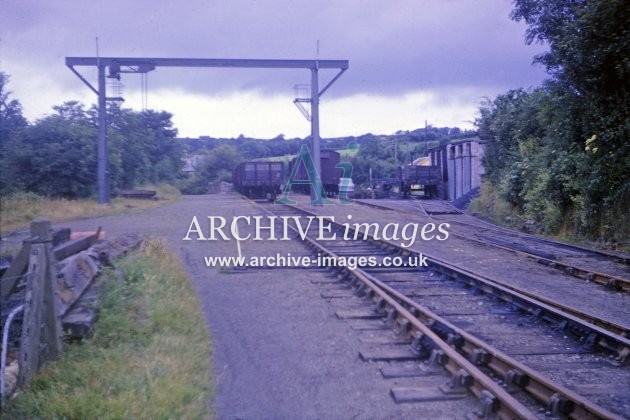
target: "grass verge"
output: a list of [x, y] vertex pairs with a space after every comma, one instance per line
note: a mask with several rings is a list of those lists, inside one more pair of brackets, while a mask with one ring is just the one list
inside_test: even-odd
[[2, 418], [61, 418], [76, 419], [99, 418], [207, 418], [211, 416], [208, 402], [212, 394], [209, 338], [196, 296], [177, 257], [159, 239], [144, 243], [141, 254], [121, 261], [118, 265], [126, 274], [123, 282], [111, 272], [105, 272], [101, 279], [101, 310], [93, 338], [78, 344], [66, 344], [61, 358], [45, 366], [36, 376], [29, 388], [2, 406]]
[[45, 198], [32, 193], [17, 193], [2, 198], [2, 204], [0, 208], [0, 233], [11, 232], [28, 226], [31, 221], [38, 216], [42, 216], [56, 222], [86, 217], [100, 216], [153, 208], [174, 202], [179, 199], [181, 193], [174, 187], [164, 184], [156, 186], [145, 186], [140, 189], [151, 189], [157, 191], [158, 200], [152, 200], [117, 198], [112, 199], [110, 205], [101, 205], [92, 199], [75, 199], [77, 200]]

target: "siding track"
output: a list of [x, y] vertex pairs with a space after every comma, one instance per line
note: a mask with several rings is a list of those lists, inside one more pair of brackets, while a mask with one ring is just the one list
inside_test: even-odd
[[[503, 418], [616, 418], [630, 417], [630, 390], [628, 386], [630, 350], [629, 329], [623, 325], [527, 292], [498, 279], [480, 275], [450, 262], [425, 254], [428, 258], [428, 268], [403, 268], [365, 267], [356, 269], [338, 268], [332, 270], [338, 284], [365, 298], [368, 314], [383, 321], [398, 333], [399, 338], [384, 354], [372, 351], [360, 352], [364, 360], [384, 360], [395, 364], [397, 360], [417, 361], [422, 371], [440, 365], [451, 374], [452, 380], [441, 390], [444, 395], [471, 393], [478, 398], [482, 409], [475, 414]], [[415, 253], [393, 243], [381, 240], [319, 241], [314, 239], [318, 229], [314, 222], [304, 242], [316, 254], [338, 257], [357, 255], [374, 255], [381, 261], [386, 257], [397, 256], [406, 257]], [[391, 394], [397, 402], [424, 401], [423, 389], [392, 387]], [[316, 215], [298, 207], [265, 205], [265, 210], [279, 216]], [[332, 232], [342, 235], [343, 226], [333, 223]], [[348, 313], [340, 312], [338, 318], [349, 317]]]

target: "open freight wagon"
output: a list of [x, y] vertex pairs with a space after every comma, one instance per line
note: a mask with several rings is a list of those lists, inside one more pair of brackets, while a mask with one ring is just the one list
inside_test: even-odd
[[[339, 187], [343, 174], [343, 170], [337, 166], [340, 162], [340, 154], [333, 150], [320, 150], [320, 162], [321, 170], [320, 177], [322, 184], [327, 196], [337, 196], [339, 193]], [[309, 181], [309, 176], [305, 164], [301, 161], [294, 180], [303, 181]], [[308, 184], [292, 184], [292, 191], [308, 194], [311, 186]], [[298, 159], [295, 158], [290, 161], [288, 173], [291, 174]]]
[[250, 198], [266, 198], [274, 201], [280, 192], [284, 177], [284, 166], [283, 162], [271, 162], [257, 161], [255, 162], [243, 162], [236, 167], [233, 172], [233, 181], [235, 189], [242, 194]]
[[438, 196], [439, 189], [442, 183], [442, 175], [439, 166], [433, 165], [429, 166], [413, 165], [407, 165], [400, 168], [401, 190], [405, 197], [413, 195], [431, 198]]

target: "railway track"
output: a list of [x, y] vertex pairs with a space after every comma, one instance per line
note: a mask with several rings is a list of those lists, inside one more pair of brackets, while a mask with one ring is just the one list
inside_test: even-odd
[[[429, 268], [364, 267], [353, 270], [339, 268], [335, 273], [339, 286], [350, 288], [370, 304], [369, 309], [358, 315], [380, 318], [398, 332], [400, 338], [383, 354], [368, 352], [360, 354], [363, 359], [395, 362], [403, 360], [424, 361], [420, 366], [440, 366], [450, 373], [453, 379], [440, 391], [445, 395], [454, 396], [471, 393], [479, 399], [481, 408], [477, 415], [495, 415], [501, 418], [535, 418], [549, 416], [560, 418], [621, 418], [630, 416], [630, 393], [628, 386], [630, 349], [629, 330], [624, 326], [548, 300], [543, 300], [494, 279], [485, 278], [442, 260], [428, 256]], [[383, 240], [317, 241], [311, 236], [319, 228], [313, 225], [304, 240], [314, 253], [338, 258], [361, 255], [375, 256], [382, 262], [385, 257], [408, 257], [414, 253]], [[397, 402], [424, 401], [423, 390], [393, 387], [390, 392]], [[302, 209], [288, 206], [266, 206], [265, 210], [276, 215], [315, 215]], [[332, 223], [332, 229], [341, 232], [342, 226]], [[340, 318], [354, 315], [338, 313]]]
[[396, 204], [386, 204], [382, 205], [358, 200], [359, 204], [390, 211], [401, 211], [411, 214], [421, 215], [435, 221], [448, 222], [454, 229], [451, 234], [460, 239], [500, 249], [520, 255], [541, 264], [561, 271], [573, 277], [586, 281], [602, 285], [611, 290], [622, 292], [630, 292], [630, 255], [591, 249], [576, 245], [557, 242], [493, 225], [479, 220], [474, 222], [453, 217], [462, 213], [453, 207], [444, 203], [440, 207], [430, 203], [424, 203], [420, 200], [406, 202], [400, 207], [396, 208]]

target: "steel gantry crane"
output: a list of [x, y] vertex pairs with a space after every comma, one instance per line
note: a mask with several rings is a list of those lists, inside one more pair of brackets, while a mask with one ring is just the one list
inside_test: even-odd
[[[313, 160], [317, 171], [321, 174], [320, 155], [319, 112], [319, 98], [349, 67], [349, 60], [294, 60], [272, 59], [226, 59], [204, 58], [144, 58], [122, 57], [66, 57], [65, 64], [76, 75], [98, 96], [98, 126], [99, 130], [97, 175], [98, 181], [98, 204], [108, 204], [110, 199], [108, 179], [108, 156], [106, 106], [107, 100], [117, 100], [121, 98], [108, 98], [106, 94], [106, 68], [108, 72], [107, 77], [119, 79], [121, 73], [136, 73], [145, 74], [159, 67], [206, 67], [229, 68], [266, 68], [289, 69], [308, 69], [311, 73], [311, 95], [310, 100], [311, 112], [310, 116]], [[96, 88], [74, 68], [80, 66], [96, 66], [98, 70], [98, 83]], [[319, 69], [339, 69], [338, 73], [321, 89], [319, 90]]]

